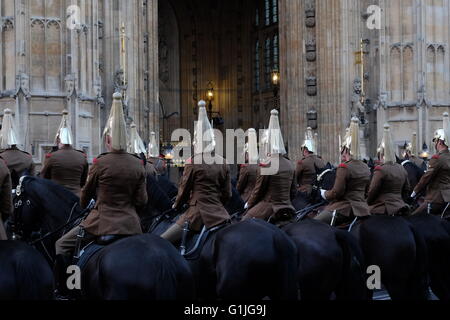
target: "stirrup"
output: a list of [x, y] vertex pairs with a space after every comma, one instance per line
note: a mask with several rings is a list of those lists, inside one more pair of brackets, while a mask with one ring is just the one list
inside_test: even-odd
[[448, 204], [447, 202], [447, 205], [443, 211], [441, 217], [441, 219], [444, 219], [445, 214], [450, 205], [450, 201]]
[[189, 223], [190, 222], [186, 221], [183, 227], [182, 242], [181, 240], [180, 250], [180, 254], [183, 256], [187, 255], [186, 254], [187, 237], [190, 230], [189, 229]]
[[333, 210], [332, 222], [331, 220], [330, 226], [333, 227], [334, 227], [335, 222], [336, 220], [337, 214], [337, 210], [335, 210], [334, 212]]
[[80, 227], [80, 230], [77, 236], [76, 249], [75, 247], [74, 257], [73, 257], [75, 261], [78, 261], [80, 259], [81, 255], [82, 247], [82, 243], [85, 237], [85, 229], [82, 227]]

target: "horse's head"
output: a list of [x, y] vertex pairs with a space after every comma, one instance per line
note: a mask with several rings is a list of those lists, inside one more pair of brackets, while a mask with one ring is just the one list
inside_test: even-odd
[[10, 227], [12, 233], [18, 235], [25, 241], [30, 241], [35, 233], [49, 232], [66, 221], [69, 214], [73, 213], [76, 206], [79, 209], [79, 198], [64, 188], [50, 181], [34, 177], [24, 176], [19, 180], [13, 200], [14, 212], [11, 218]]
[[336, 168], [331, 167], [333, 166], [328, 166], [328, 168], [321, 173], [317, 178], [317, 186], [316, 184], [317, 189], [321, 189], [330, 190], [334, 187], [334, 184], [336, 176]]
[[34, 197], [34, 193], [31, 186], [31, 181], [35, 178], [24, 176], [19, 179], [15, 194], [13, 194], [13, 201], [14, 211], [8, 224], [8, 231], [14, 235], [12, 236], [18, 236], [26, 241], [30, 240], [33, 233], [39, 231], [42, 225], [42, 209], [39, 205], [39, 201]]

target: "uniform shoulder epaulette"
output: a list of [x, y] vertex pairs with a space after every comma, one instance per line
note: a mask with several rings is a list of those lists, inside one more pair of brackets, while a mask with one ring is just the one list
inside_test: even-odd
[[83, 156], [87, 158], [87, 155], [84, 151], [80, 150], [74, 150], [76, 151], [83, 154]]
[[52, 157], [53, 153], [47, 153], [46, 156], [47, 160], [48, 159]]
[[381, 171], [383, 169], [381, 165], [379, 165], [375, 167], [375, 171]]
[[188, 158], [185, 162], [185, 164], [189, 164], [188, 165], [192, 164], [192, 157]]
[[259, 163], [259, 167], [267, 168], [270, 167], [270, 164], [264, 163]]
[[93, 159], [93, 164], [97, 164], [99, 161], [99, 159], [109, 154], [110, 153], [105, 153], [101, 154], [97, 157]]
[[436, 160], [440, 159], [440, 155], [437, 154], [433, 156], [432, 159]]
[[249, 166], [248, 164], [241, 164], [240, 166], [241, 168], [245, 168]]
[[343, 163], [339, 165], [338, 168], [346, 168], [344, 169], [348, 168], [347, 164]]

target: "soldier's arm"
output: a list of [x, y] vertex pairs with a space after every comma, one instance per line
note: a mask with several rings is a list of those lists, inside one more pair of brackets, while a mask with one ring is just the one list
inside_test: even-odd
[[86, 160], [83, 167], [83, 170], [80, 182], [80, 187], [83, 188], [86, 183], [89, 171], [89, 165], [87, 161], [88, 160]]
[[409, 199], [409, 198], [411, 194], [411, 186], [406, 169], [405, 172], [405, 182], [403, 186], [402, 193], [402, 197], [404, 200]]
[[371, 182], [368, 194], [368, 199], [367, 201], [369, 205], [372, 205], [378, 197], [382, 186], [383, 178], [384, 175], [381, 167], [377, 167], [374, 174], [373, 178]]
[[41, 171], [40, 177], [44, 179], [51, 179], [51, 174], [52, 160], [52, 156], [51, 154], [47, 154], [44, 163], [44, 165]]
[[348, 169], [346, 165], [342, 164], [343, 165], [339, 166], [337, 170], [335, 183], [333, 189], [325, 193], [325, 196], [328, 201], [332, 201], [340, 198], [345, 194], [346, 188], [346, 181], [348, 173]]
[[415, 188], [414, 193], [419, 194], [423, 191], [439, 172], [439, 156], [435, 156], [431, 159], [430, 163], [429, 168], [425, 174], [424, 174], [419, 182]]
[[194, 172], [194, 168], [192, 164], [185, 165], [185, 169], [183, 173], [182, 180], [181, 178], [178, 194], [175, 203], [175, 208], [179, 209], [179, 208], [189, 200], [192, 188], [193, 178]]
[[1, 216], [3, 215], [10, 216], [12, 213], [12, 186], [11, 177], [9, 171], [10, 170], [5, 170], [5, 172], [3, 175], [3, 181], [1, 181], [1, 188], [0, 193], [1, 191], [0, 200], [0, 222], [1, 220]]
[[90, 170], [88, 178], [86, 183], [82, 189], [80, 203], [82, 208], [86, 208], [89, 205], [90, 201], [96, 197], [96, 192], [98, 181], [99, 166], [94, 159], [94, 163]]
[[139, 180], [138, 179], [137, 189], [134, 195], [134, 202], [136, 209], [137, 213], [140, 214], [147, 204], [148, 200], [148, 197], [146, 185], [146, 174], [145, 169], [146, 168], [142, 167], [142, 172], [141, 172]]
[[232, 197], [232, 188], [231, 179], [230, 170], [228, 165], [225, 165], [225, 172], [226, 170], [224, 184], [222, 185], [221, 200], [221, 201], [224, 205], [229, 202]]
[[248, 171], [246, 168], [242, 167], [240, 171], [239, 179], [238, 180], [236, 190], [241, 194], [244, 192], [246, 187], [248, 183], [249, 172]]
[[299, 161], [297, 162], [296, 171], [296, 184], [299, 185], [304, 169], [303, 161]]
[[267, 185], [267, 181], [270, 177], [267, 175], [262, 175], [259, 169], [257, 180], [255, 186], [255, 187], [250, 198], [248, 202], [248, 208], [251, 208], [255, 206], [260, 200], [264, 195]]
[[295, 170], [294, 173], [291, 185], [290, 195], [291, 201], [294, 200], [297, 194], [297, 174]]

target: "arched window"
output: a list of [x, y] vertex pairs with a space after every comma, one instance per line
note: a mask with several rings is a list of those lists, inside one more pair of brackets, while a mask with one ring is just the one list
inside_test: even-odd
[[278, 70], [279, 70], [279, 36], [277, 35], [275, 35], [273, 39], [273, 69]]
[[260, 45], [259, 40], [257, 40], [256, 43], [255, 47], [254, 70], [254, 91], [259, 92], [260, 90]]
[[272, 0], [272, 23], [278, 23], [278, 0]]
[[264, 57], [265, 65], [265, 82], [266, 88], [270, 88], [271, 80], [272, 65], [271, 56], [271, 40], [270, 38], [266, 38], [265, 43], [265, 50], [264, 48], [265, 54], [265, 59]]
[[264, 10], [265, 8], [265, 25], [268, 26], [271, 24], [271, 0], [265, 0], [265, 5]]

